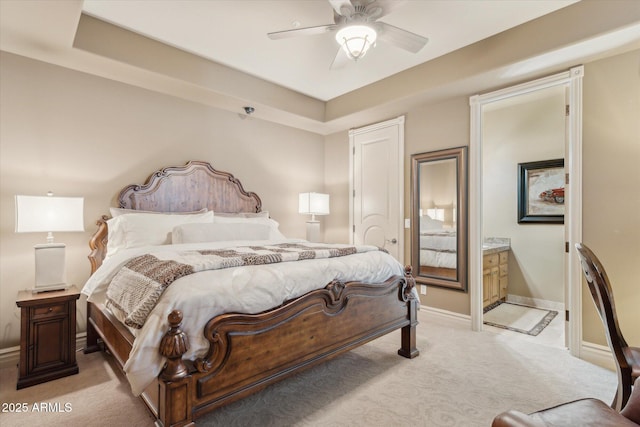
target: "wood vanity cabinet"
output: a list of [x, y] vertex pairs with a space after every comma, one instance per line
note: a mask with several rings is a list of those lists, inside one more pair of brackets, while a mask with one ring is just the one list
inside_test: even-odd
[[17, 306], [21, 308], [21, 329], [19, 374], [17, 389], [27, 387], [51, 380], [78, 373], [75, 351], [76, 329], [76, 301], [80, 295], [77, 287], [73, 286], [69, 290], [45, 292], [34, 295], [31, 291], [21, 291], [16, 302]]
[[508, 249], [497, 253], [488, 254], [483, 256], [483, 308], [499, 300], [505, 300], [508, 292]]

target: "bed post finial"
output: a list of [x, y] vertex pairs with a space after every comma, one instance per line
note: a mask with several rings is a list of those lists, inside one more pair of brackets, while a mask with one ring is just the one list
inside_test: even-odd
[[185, 377], [189, 374], [187, 367], [182, 359], [182, 355], [188, 351], [189, 344], [187, 335], [180, 329], [181, 323], [183, 319], [183, 313], [179, 310], [174, 310], [168, 315], [168, 319], [170, 327], [169, 331], [163, 336], [160, 347], [160, 353], [167, 358], [166, 365], [161, 374], [161, 378], [166, 380], [175, 381]]
[[402, 288], [402, 300], [407, 303], [407, 318], [410, 323], [401, 329], [401, 347], [398, 351], [398, 354], [404, 357], [411, 359], [416, 357], [419, 355], [419, 351], [416, 346], [416, 327], [418, 323], [417, 318], [417, 313], [419, 308], [417, 299], [412, 292], [415, 287], [415, 280], [412, 275], [412, 269], [411, 265], [406, 265], [404, 273], [405, 284]]

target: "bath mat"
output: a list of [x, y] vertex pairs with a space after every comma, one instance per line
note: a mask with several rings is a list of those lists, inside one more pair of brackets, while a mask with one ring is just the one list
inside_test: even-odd
[[483, 323], [489, 325], [518, 332], [529, 335], [536, 336], [555, 318], [558, 312], [556, 311], [532, 307], [506, 302], [499, 301], [488, 306], [484, 310]]

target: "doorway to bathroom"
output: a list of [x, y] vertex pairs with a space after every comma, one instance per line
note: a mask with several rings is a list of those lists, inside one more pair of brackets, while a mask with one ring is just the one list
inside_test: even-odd
[[[508, 239], [509, 250], [506, 271], [508, 275], [505, 299], [514, 299], [529, 304], [552, 302], [557, 304], [558, 318], [563, 322], [564, 344], [576, 356], [580, 347], [581, 277], [577, 257], [571, 247], [581, 239], [581, 100], [583, 67], [577, 67], [562, 73], [488, 94], [471, 96], [470, 190], [470, 210], [481, 213], [469, 220], [470, 237], [470, 286], [472, 329], [483, 330], [483, 243], [492, 238]], [[562, 223], [547, 221], [524, 223], [519, 222], [520, 185], [519, 166], [539, 161], [546, 165], [556, 165], [547, 161], [564, 160], [564, 170], [559, 173], [565, 177]], [[543, 116], [551, 116], [549, 124], [542, 125]]]
[[[562, 84], [494, 102], [483, 108], [482, 171], [483, 191], [482, 195], [483, 269], [483, 326], [497, 333], [517, 332], [535, 338], [539, 342], [558, 347], [565, 347], [564, 331], [565, 291], [564, 221], [551, 214], [564, 213], [564, 199], [565, 175], [562, 165], [565, 158], [566, 120], [566, 91]], [[555, 191], [558, 197], [547, 196], [547, 190]], [[525, 202], [525, 213], [520, 212], [521, 202]]]

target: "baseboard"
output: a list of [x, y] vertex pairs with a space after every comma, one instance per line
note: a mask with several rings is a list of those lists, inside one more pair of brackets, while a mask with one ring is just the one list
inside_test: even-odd
[[437, 308], [433, 307], [429, 307], [422, 304], [420, 310], [441, 317], [451, 320], [454, 320], [465, 324], [470, 325], [471, 320], [471, 316], [467, 315]]
[[0, 349], [0, 368], [3, 368], [17, 365], [19, 358], [19, 346], [15, 346], [7, 348], [3, 349]]
[[548, 309], [557, 311], [563, 313], [565, 309], [564, 303], [560, 302], [545, 300], [542, 299], [508, 294], [506, 298], [506, 302], [511, 302], [515, 304], [526, 305], [532, 307]]
[[580, 358], [588, 362], [607, 369], [615, 371], [616, 368], [614, 358], [608, 346], [604, 346], [597, 344], [583, 341], [581, 345], [580, 354]]
[[[0, 349], [0, 368], [4, 368], [14, 366], [15, 366], [19, 363], [20, 347], [18, 346]], [[76, 335], [76, 351], [79, 351], [85, 348], [86, 342], [86, 332], [83, 332]]]

